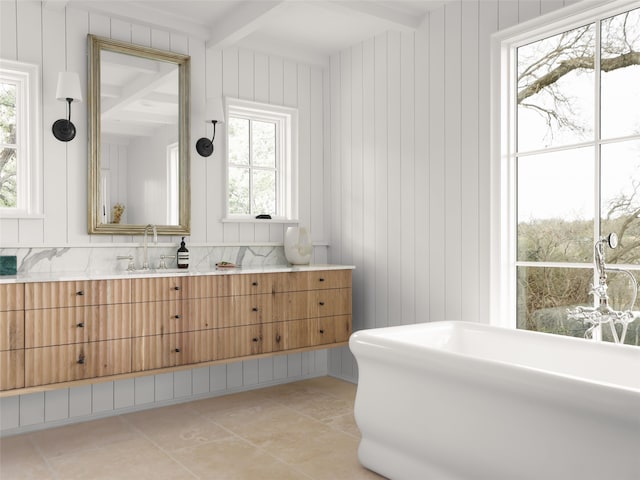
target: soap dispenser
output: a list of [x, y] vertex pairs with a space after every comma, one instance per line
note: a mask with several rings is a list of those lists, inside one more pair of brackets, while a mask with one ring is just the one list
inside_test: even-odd
[[177, 264], [178, 268], [188, 268], [189, 260], [189, 252], [185, 245], [185, 237], [182, 237], [182, 239], [180, 247], [177, 251]]

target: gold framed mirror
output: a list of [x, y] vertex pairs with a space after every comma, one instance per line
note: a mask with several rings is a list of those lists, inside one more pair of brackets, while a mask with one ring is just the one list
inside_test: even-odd
[[88, 34], [89, 64], [88, 96], [89, 110], [88, 228], [89, 234], [142, 235], [147, 224], [156, 225], [158, 234], [173, 235], [190, 234], [190, 56], [131, 44]]

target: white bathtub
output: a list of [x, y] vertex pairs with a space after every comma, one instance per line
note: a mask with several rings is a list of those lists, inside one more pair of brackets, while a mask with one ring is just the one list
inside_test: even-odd
[[355, 404], [355, 417], [362, 434], [358, 455], [362, 465], [392, 479], [425, 480], [636, 480], [640, 479], [640, 348], [464, 322], [437, 322], [359, 331], [351, 336], [350, 347], [358, 363], [359, 379]]

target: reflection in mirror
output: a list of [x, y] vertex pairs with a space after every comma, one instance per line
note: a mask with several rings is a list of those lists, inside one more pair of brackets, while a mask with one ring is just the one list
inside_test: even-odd
[[90, 147], [89, 212], [89, 233], [142, 234], [146, 224], [158, 225], [158, 233], [171, 234], [189, 233], [189, 57], [89, 35], [90, 61], [89, 97], [91, 130]]

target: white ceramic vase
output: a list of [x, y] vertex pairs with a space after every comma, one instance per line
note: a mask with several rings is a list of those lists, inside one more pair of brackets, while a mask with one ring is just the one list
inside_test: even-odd
[[305, 265], [310, 263], [312, 253], [313, 249], [311, 241], [311, 237], [309, 231], [304, 227], [289, 227], [285, 233], [284, 244], [285, 257], [291, 264], [298, 265]]

